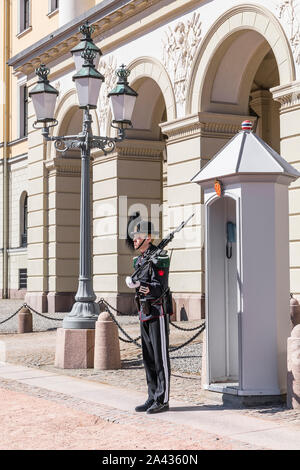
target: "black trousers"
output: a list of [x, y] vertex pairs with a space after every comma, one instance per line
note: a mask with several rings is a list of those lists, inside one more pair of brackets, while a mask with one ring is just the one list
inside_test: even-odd
[[166, 403], [169, 401], [170, 379], [170, 363], [168, 347], [169, 345], [169, 338], [167, 320], [166, 314], [140, 323], [141, 327], [142, 351], [148, 389], [148, 397], [160, 403]]

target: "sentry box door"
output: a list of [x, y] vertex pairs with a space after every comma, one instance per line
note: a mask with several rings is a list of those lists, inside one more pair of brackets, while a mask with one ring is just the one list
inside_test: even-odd
[[208, 339], [207, 343], [208, 375], [209, 385], [218, 383], [220, 388], [229, 387], [238, 388], [239, 376], [238, 315], [238, 285], [237, 250], [238, 240], [236, 226], [236, 201], [228, 196], [214, 199], [207, 207], [207, 220], [206, 235], [207, 257], [206, 261], [207, 273], [206, 281], [207, 285], [207, 331]]

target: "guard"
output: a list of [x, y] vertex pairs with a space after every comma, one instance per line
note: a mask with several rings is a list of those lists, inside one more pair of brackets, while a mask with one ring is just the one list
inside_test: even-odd
[[168, 288], [168, 277], [170, 261], [166, 251], [161, 251], [159, 255], [149, 261], [149, 257], [158, 248], [152, 244], [153, 236], [159, 234], [153, 230], [153, 223], [146, 221], [140, 221], [134, 231], [129, 234], [133, 237], [133, 247], [142, 254], [134, 258], [134, 270], [140, 269], [138, 280], [134, 281], [129, 276], [125, 279], [128, 287], [136, 289], [136, 299], [139, 313], [142, 343], [142, 351], [148, 389], [148, 398], [144, 404], [136, 407], [136, 411], [151, 414], [167, 411], [169, 407], [170, 370], [168, 325], [166, 295]]

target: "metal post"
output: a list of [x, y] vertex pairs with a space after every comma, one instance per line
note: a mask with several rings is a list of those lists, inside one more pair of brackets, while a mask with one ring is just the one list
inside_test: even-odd
[[88, 109], [84, 109], [83, 131], [84, 141], [81, 150], [81, 191], [80, 214], [80, 256], [79, 279], [78, 289], [75, 298], [75, 302], [70, 313], [63, 319], [63, 328], [84, 329], [94, 329], [100, 310], [99, 304], [95, 303], [96, 297], [93, 289], [92, 270], [91, 241], [91, 223], [90, 210], [91, 206], [90, 199], [90, 141], [92, 137], [92, 131], [91, 127], [92, 119]]

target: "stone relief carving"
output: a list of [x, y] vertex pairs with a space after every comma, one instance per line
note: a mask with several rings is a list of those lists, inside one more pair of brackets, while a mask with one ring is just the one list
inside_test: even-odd
[[192, 17], [184, 22], [182, 21], [178, 22], [173, 29], [169, 25], [167, 33], [165, 31], [166, 40], [162, 40], [163, 44], [163, 62], [174, 84], [174, 90], [176, 101], [181, 104], [186, 100], [186, 93], [187, 81], [196, 51], [201, 40], [201, 30], [200, 13], [194, 13]]
[[117, 62], [115, 56], [110, 56], [107, 61], [101, 60], [100, 62], [99, 71], [105, 76], [105, 80], [101, 87], [99, 98], [99, 108], [98, 115], [100, 128], [104, 133], [106, 130], [106, 126], [107, 118], [109, 110], [109, 101], [108, 94], [114, 87], [117, 81], [117, 77], [115, 73], [117, 69]]
[[293, 54], [297, 65], [300, 65], [300, 15], [299, 17], [300, 9], [300, 4], [298, 0], [284, 0], [279, 2], [277, 6], [278, 15], [280, 19], [284, 21], [288, 27], [288, 31], [287, 31]]

